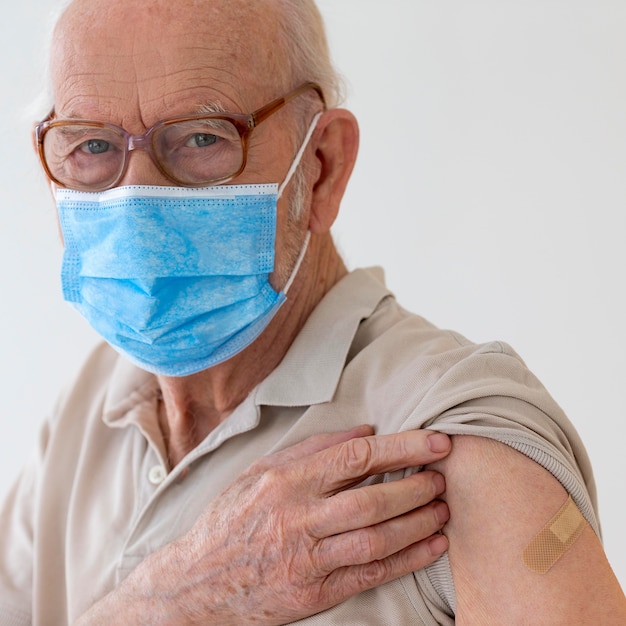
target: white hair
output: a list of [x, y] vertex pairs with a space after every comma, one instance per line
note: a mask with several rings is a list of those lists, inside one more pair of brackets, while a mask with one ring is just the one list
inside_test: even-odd
[[[271, 69], [281, 90], [285, 92], [305, 82], [313, 82], [320, 86], [324, 95], [325, 103], [329, 109], [338, 106], [343, 102], [345, 86], [344, 79], [337, 71], [332, 61], [323, 19], [314, 0], [277, 0], [278, 46], [284, 54], [278, 56], [280, 66]], [[310, 189], [308, 182], [307, 161], [303, 159], [294, 173], [290, 187], [290, 219], [298, 221], [304, 212]], [[297, 131], [294, 135], [294, 149], [298, 147], [311, 121], [311, 106], [317, 99], [315, 92], [311, 92], [308, 97], [300, 97], [291, 105]]]
[[331, 108], [339, 105], [343, 100], [344, 87], [342, 78], [333, 65], [328, 44], [324, 22], [314, 0], [277, 0], [278, 7], [279, 45], [284, 52], [289, 64], [276, 70], [282, 75], [283, 88], [288, 90], [308, 81], [316, 83], [321, 87], [325, 97], [327, 106]]

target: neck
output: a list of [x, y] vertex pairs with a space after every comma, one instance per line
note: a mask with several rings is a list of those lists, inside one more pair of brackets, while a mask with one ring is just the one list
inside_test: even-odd
[[240, 404], [254, 388], [277, 367], [312, 311], [322, 298], [348, 271], [338, 254], [329, 234], [311, 237], [309, 248], [297, 276], [290, 289], [287, 300], [267, 328], [256, 341], [243, 351], [227, 361], [187, 377], [159, 377], [163, 398], [163, 410], [160, 414], [161, 425], [167, 445], [170, 465], [175, 466], [190, 451], [194, 448]]

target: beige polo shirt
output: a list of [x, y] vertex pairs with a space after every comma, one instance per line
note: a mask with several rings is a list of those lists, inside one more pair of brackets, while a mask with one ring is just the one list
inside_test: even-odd
[[[221, 425], [168, 474], [156, 414], [158, 387], [156, 378], [132, 365], [104, 344], [97, 348], [42, 430], [39, 445], [4, 506], [0, 519], [3, 548], [0, 557], [0, 625], [58, 625], [72, 622], [128, 575], [144, 558], [190, 528], [204, 507], [255, 459], [318, 432], [342, 430], [367, 421], [381, 434], [428, 426], [452, 434], [473, 434], [493, 438], [512, 446], [544, 466], [562, 483], [597, 533], [595, 490], [588, 458], [573, 427], [547, 392], [508, 345], [496, 342], [479, 346], [403, 310], [384, 286], [380, 270], [356, 270], [336, 285], [316, 308], [282, 362]], [[332, 609], [297, 623], [316, 625], [454, 624], [454, 587], [446, 556], [430, 567], [357, 596]], [[392, 480], [402, 475], [401, 471], [378, 479]]]

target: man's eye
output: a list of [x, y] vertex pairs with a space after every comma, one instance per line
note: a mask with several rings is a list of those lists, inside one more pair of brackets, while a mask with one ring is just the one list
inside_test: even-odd
[[204, 147], [215, 144], [218, 139], [216, 135], [207, 133], [195, 133], [188, 139], [185, 145], [188, 147]]
[[84, 152], [92, 154], [101, 154], [107, 152], [110, 148], [110, 143], [104, 140], [98, 139], [92, 139], [81, 143], [80, 149]]

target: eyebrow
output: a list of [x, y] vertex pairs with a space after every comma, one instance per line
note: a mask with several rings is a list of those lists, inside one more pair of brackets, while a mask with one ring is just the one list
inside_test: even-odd
[[[201, 104], [196, 107], [193, 112], [195, 114], [201, 114], [225, 113], [229, 112], [220, 104], [215, 102], [210, 102]], [[99, 121], [94, 118], [87, 118], [77, 115], [74, 110], [69, 110], [63, 117], [57, 116], [56, 111], [54, 113], [54, 117], [58, 117], [58, 119], [76, 120]], [[162, 119], [168, 119], [167, 117]]]
[[196, 112], [200, 114], [225, 113], [227, 112], [225, 108], [221, 105], [213, 102], [214, 103], [207, 103], [197, 106]]

